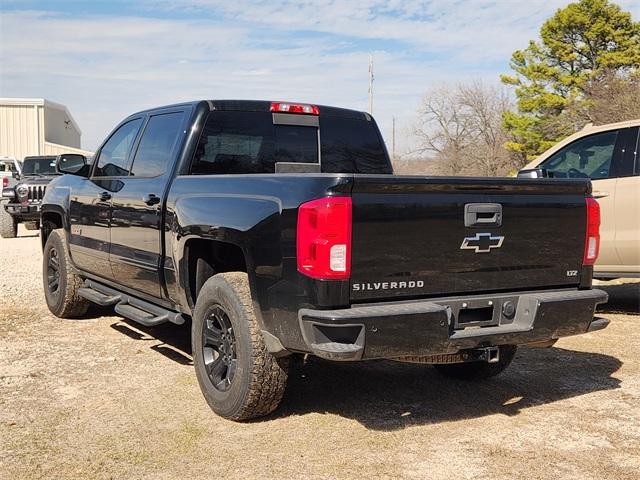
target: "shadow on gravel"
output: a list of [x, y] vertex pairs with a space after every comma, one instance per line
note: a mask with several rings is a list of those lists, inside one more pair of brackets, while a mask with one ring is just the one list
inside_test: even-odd
[[330, 413], [354, 419], [370, 429], [391, 431], [409, 426], [446, 422], [495, 414], [516, 415], [528, 407], [545, 404], [593, 392], [619, 388], [620, 380], [610, 377], [623, 363], [611, 356], [557, 348], [543, 349], [521, 348], [511, 366], [501, 375], [485, 382], [464, 382], [443, 378], [429, 365], [402, 364], [388, 361], [377, 361], [357, 363], [331, 363], [313, 358], [292, 369], [284, 401], [274, 415], [264, 420], [310, 413]]
[[605, 282], [594, 287], [603, 290], [609, 294], [609, 299], [608, 303], [599, 306], [598, 312], [605, 313], [616, 313], [640, 315], [640, 282], [617, 284], [607, 285]]
[[[431, 366], [384, 361], [354, 362], [331, 362], [312, 357], [303, 361], [301, 356], [292, 357], [292, 366], [284, 399], [279, 409], [272, 415], [255, 421], [267, 422], [278, 418], [316, 413], [330, 413], [354, 419], [370, 429], [391, 431], [413, 425], [429, 424], [481, 417], [494, 414], [516, 415], [524, 409], [594, 392], [619, 388], [620, 381], [610, 376], [622, 366], [622, 362], [613, 356], [558, 348], [539, 349], [533, 348], [520, 348], [512, 365], [502, 375], [483, 382], [464, 382], [441, 377]], [[183, 365], [192, 365], [189, 325], [164, 324], [150, 329], [124, 319], [110, 325], [113, 329]]]
[[182, 365], [192, 365], [191, 350], [190, 325], [177, 325], [170, 323], [163, 324], [155, 327], [146, 327], [132, 321], [123, 318], [122, 320], [112, 324], [111, 328], [135, 340], [150, 343], [149, 348]]

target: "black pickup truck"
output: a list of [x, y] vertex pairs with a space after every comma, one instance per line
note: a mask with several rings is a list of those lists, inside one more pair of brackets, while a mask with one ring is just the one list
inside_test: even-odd
[[592, 270], [598, 251], [599, 208], [591, 196], [588, 179], [451, 178], [395, 176], [376, 122], [366, 113], [331, 107], [264, 101], [201, 101], [138, 112], [121, 122], [100, 147], [91, 166], [79, 155], [62, 155], [57, 162], [62, 176], [50, 183], [42, 207], [43, 278], [46, 300], [52, 313], [64, 319], [85, 314], [89, 303], [114, 306], [116, 313], [150, 327], [165, 322], [191, 324], [194, 365], [203, 394], [215, 413], [237, 421], [267, 414], [278, 406], [285, 387], [290, 356], [308, 354], [336, 361], [383, 359], [432, 364], [445, 376], [478, 380], [498, 374], [510, 364], [518, 345], [551, 346], [558, 338], [603, 329], [609, 321], [594, 317], [594, 308], [608, 299], [604, 292], [591, 288]]

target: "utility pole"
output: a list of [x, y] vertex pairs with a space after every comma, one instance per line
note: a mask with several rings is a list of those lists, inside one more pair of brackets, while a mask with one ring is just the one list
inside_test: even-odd
[[369, 87], [368, 91], [369, 95], [369, 114], [372, 115], [373, 111], [373, 82], [374, 78], [373, 69], [373, 56], [374, 55], [370, 54], [369, 65]]
[[392, 118], [392, 161], [395, 161], [396, 153], [396, 120], [394, 115]]

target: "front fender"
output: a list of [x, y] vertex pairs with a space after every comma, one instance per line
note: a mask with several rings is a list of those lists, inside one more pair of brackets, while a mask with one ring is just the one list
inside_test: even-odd
[[[49, 214], [54, 214], [60, 218], [66, 236], [68, 237], [70, 225], [69, 218], [70, 187], [63, 180], [63, 176], [52, 181], [47, 187], [41, 206], [41, 219], [46, 217]], [[41, 221], [41, 239], [43, 249], [48, 235], [44, 222]], [[66, 245], [68, 249], [68, 242], [65, 242]]]

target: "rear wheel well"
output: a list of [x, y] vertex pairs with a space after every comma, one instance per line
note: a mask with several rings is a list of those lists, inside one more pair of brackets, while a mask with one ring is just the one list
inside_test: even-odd
[[188, 283], [188, 301], [192, 309], [195, 305], [199, 291], [207, 280], [214, 275], [219, 273], [236, 271], [247, 272], [245, 256], [241, 248], [234, 244], [212, 240], [194, 239], [186, 243], [185, 250], [186, 265], [187, 269], [186, 276]]
[[63, 228], [63, 224], [62, 217], [60, 214], [53, 212], [44, 212], [41, 217], [41, 243], [43, 250], [50, 233], [54, 230], [59, 228]]

